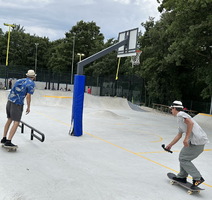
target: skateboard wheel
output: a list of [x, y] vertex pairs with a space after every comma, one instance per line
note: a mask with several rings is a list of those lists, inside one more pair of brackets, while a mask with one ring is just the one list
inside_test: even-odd
[[187, 192], [190, 196], [193, 192], [191, 190], [188, 190]]
[[172, 185], [175, 183], [172, 179], [170, 182], [171, 186]]

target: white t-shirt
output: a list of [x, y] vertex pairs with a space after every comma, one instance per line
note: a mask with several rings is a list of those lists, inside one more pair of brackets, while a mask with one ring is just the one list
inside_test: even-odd
[[184, 112], [180, 111], [177, 115], [177, 120], [179, 127], [179, 132], [182, 133], [186, 133], [187, 128], [187, 124], [185, 124], [184, 119], [186, 118], [190, 118], [193, 123], [194, 123], [193, 126], [192, 132], [190, 136], [190, 140], [191, 144], [198, 145], [203, 145], [207, 143], [209, 143], [209, 141], [206, 134], [202, 128], [199, 125], [191, 116]]

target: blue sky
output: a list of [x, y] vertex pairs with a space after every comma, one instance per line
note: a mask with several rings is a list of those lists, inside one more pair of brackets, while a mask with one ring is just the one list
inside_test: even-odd
[[147, 21], [149, 17], [154, 17], [157, 21], [161, 15], [157, 10], [158, 5], [157, 0], [76, 0], [5, 0], [0, 0], [0, 27], [4, 32], [8, 30], [8, 27], [4, 26], [3, 23], [14, 24], [19, 24], [24, 27], [26, 33], [34, 34], [41, 37], [47, 36], [51, 41], [65, 37], [65, 33], [69, 31], [78, 21], [82, 20], [86, 22], [94, 21], [100, 27], [101, 34], [102, 32], [106, 39], [118, 37], [118, 33], [127, 30], [138, 27], [142, 31], [141, 22]]

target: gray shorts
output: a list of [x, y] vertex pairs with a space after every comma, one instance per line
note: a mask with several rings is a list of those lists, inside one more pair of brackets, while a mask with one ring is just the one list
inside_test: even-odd
[[8, 100], [6, 107], [7, 118], [9, 118], [13, 120], [14, 121], [20, 122], [22, 115], [23, 109], [23, 105], [14, 104], [13, 102], [9, 101]]

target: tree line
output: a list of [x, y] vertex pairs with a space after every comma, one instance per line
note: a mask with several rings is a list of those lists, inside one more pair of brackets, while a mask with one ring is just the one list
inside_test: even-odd
[[[149, 101], [164, 104], [168, 104], [175, 99], [185, 100], [204, 101], [209, 102], [212, 95], [212, 19], [211, 11], [212, 9], [212, 0], [157, 0], [159, 4], [158, 10], [161, 14], [160, 20], [156, 21], [151, 17], [145, 22], [140, 23], [144, 28], [144, 32], [140, 32], [138, 38], [138, 47], [142, 52], [139, 65], [133, 67], [129, 58], [121, 58], [120, 71], [120, 75], [135, 75], [144, 79], [146, 93], [148, 97]], [[76, 73], [76, 66], [79, 61], [79, 57], [77, 53], [84, 54], [83, 59], [92, 55], [116, 43], [116, 38], [110, 38], [106, 42], [103, 34], [95, 22], [86, 22], [82, 20], [75, 24], [69, 31], [65, 33], [65, 37], [51, 42], [48, 37], [41, 37], [25, 33], [24, 27], [17, 25], [12, 29], [11, 33], [9, 57], [9, 66], [18, 68], [20, 66], [34, 67], [36, 52], [35, 43], [38, 43], [37, 54], [38, 61], [37, 66], [39, 70], [49, 71], [50, 70], [55, 73], [71, 73], [72, 63], [74, 66], [74, 73]], [[117, 52], [114, 51], [106, 56], [86, 66], [84, 72], [86, 76], [90, 76], [97, 77], [115, 75], [117, 66]], [[0, 65], [5, 66], [8, 31], [4, 33], [0, 27]]]

